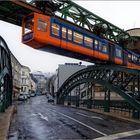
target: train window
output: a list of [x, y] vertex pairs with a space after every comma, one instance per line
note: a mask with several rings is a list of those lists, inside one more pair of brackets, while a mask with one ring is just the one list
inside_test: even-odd
[[46, 32], [47, 30], [47, 22], [43, 20], [39, 19], [38, 21], [38, 25], [37, 29], [43, 32]]
[[134, 62], [134, 56], [132, 54], [132, 59]]
[[99, 48], [98, 47], [98, 41], [96, 40], [95, 39], [94, 44], [95, 49]]
[[72, 40], [72, 30], [68, 29], [68, 40]]
[[80, 34], [76, 32], [74, 32], [74, 39], [73, 37], [74, 42], [81, 44], [83, 44], [83, 35]]
[[84, 44], [87, 46], [92, 47], [93, 43], [93, 39], [85, 36], [84, 39]]
[[138, 57], [134, 56], [133, 55], [133, 60], [134, 62], [138, 62]]
[[62, 38], [66, 38], [66, 28], [64, 27], [62, 27]]
[[102, 51], [102, 43], [100, 42], [98, 42], [99, 46], [99, 51]]
[[25, 24], [24, 33], [26, 34], [33, 31], [34, 21], [32, 16], [31, 19], [30, 17], [27, 21], [25, 18], [25, 22], [24, 20]]
[[99, 51], [100, 51], [104, 53], [108, 52], [107, 51], [107, 46], [101, 42], [99, 42]]
[[132, 58], [132, 57], [129, 53], [128, 55], [128, 60], [131, 60]]
[[107, 51], [107, 47], [108, 46], [104, 45], [102, 47], [102, 52], [106, 53]]
[[52, 34], [58, 36], [59, 36], [60, 26], [57, 24], [53, 23], [52, 26]]
[[140, 65], [140, 59], [139, 57], [138, 62]]
[[118, 57], [122, 57], [122, 51], [121, 50], [116, 48], [116, 56]]

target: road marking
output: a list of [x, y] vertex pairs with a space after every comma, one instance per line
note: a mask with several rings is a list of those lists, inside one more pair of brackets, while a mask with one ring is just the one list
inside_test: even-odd
[[92, 140], [113, 140], [121, 138], [125, 138], [126, 137], [135, 135], [140, 134], [140, 129], [136, 130], [130, 131], [114, 134], [108, 136], [102, 137], [100, 137]]
[[104, 136], [106, 136], [108, 135], [94, 128], [83, 123], [69, 116], [59, 112], [52, 110], [50, 111], [52, 111], [66, 117], [84, 126], [100, 134]]
[[43, 119], [47, 121], [49, 121], [47, 116], [44, 116], [40, 113], [37, 114], [42, 118], [40, 119]]
[[37, 114], [33, 114], [35, 113], [31, 114], [31, 116], [37, 116]]
[[84, 116], [90, 118], [103, 120], [103, 118], [95, 116], [89, 116], [85, 114], [83, 114], [79, 112], [75, 113], [78, 114], [82, 116]]

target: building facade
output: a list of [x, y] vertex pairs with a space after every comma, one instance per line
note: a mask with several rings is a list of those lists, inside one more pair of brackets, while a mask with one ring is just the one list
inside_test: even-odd
[[[86, 66], [80, 65], [77, 63], [67, 63], [63, 65], [59, 65], [57, 71], [56, 69], [56, 74], [51, 77], [49, 84], [50, 84], [49, 89], [50, 94], [56, 96], [58, 90], [67, 79], [76, 72], [82, 69], [86, 68]], [[77, 87], [72, 90], [69, 96], [72, 96], [74, 99], [80, 92], [80, 97], [79, 95], [80, 100], [86, 100], [90, 99], [95, 100], [104, 100], [105, 92], [105, 87], [101, 86], [102, 85], [96, 84], [92, 85], [91, 83], [84, 83], [86, 84], [81, 84], [81, 85]], [[110, 96], [111, 100], [122, 100], [122, 98], [117, 94], [113, 92], [111, 92]]]
[[56, 70], [56, 74], [54, 75], [50, 83], [51, 85], [50, 84], [50, 89], [49, 89], [51, 94], [54, 94], [56, 97], [56, 94], [58, 90], [67, 79], [76, 72], [85, 68], [87, 67], [83, 65], [82, 65], [79, 63], [64, 63], [66, 64], [62, 64], [58, 65], [58, 69]]
[[31, 77], [31, 86], [30, 84], [31, 88], [30, 86], [31, 92], [36, 92], [37, 87], [35, 82]]
[[21, 83], [20, 81], [21, 85], [21, 91], [19, 92], [24, 93], [30, 93], [31, 91], [31, 81], [30, 72], [30, 68], [26, 66], [23, 66], [22, 64], [21, 73]]
[[11, 52], [11, 57], [12, 69], [13, 83], [13, 99], [17, 99], [17, 98], [20, 93], [21, 85], [20, 86], [21, 77], [21, 73], [22, 65], [20, 63], [12, 53]]
[[46, 92], [46, 87], [47, 79], [44, 74], [40, 71], [39, 71], [32, 73], [32, 77], [36, 80], [36, 91], [40, 93], [42, 93]]

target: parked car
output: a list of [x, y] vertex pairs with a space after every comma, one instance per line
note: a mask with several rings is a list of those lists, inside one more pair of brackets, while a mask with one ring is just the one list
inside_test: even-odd
[[23, 94], [20, 94], [18, 97], [18, 98], [19, 101], [23, 101], [27, 99], [27, 96]]
[[41, 92], [37, 92], [36, 95], [38, 95], [38, 96], [42, 95]]
[[30, 97], [35, 97], [36, 95], [33, 91], [30, 95]]
[[28, 93], [22, 93], [26, 96], [28, 97], [26, 98], [30, 98], [30, 94]]
[[54, 99], [50, 98], [49, 97], [48, 102], [53, 103], [54, 103]]

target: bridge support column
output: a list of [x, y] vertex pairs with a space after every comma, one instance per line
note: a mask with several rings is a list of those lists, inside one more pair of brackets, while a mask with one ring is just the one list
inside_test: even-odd
[[91, 109], [92, 107], [92, 94], [91, 87], [89, 87], [90, 84], [88, 82], [88, 94], [87, 98], [88, 96], [87, 104], [87, 108]]
[[72, 102], [71, 97], [71, 92], [68, 94], [70, 94], [70, 98], [68, 102], [68, 106], [69, 105], [73, 104], [70, 102]]
[[110, 90], [105, 89], [104, 103], [104, 112], [110, 112]]
[[79, 85], [76, 90], [76, 107], [79, 107], [79, 103], [80, 91], [80, 85]]
[[139, 119], [140, 117], [140, 111], [133, 109], [132, 116], [132, 118], [137, 119]]

